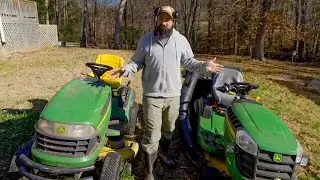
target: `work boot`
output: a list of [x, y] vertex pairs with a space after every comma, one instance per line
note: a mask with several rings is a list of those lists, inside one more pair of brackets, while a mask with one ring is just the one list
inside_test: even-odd
[[165, 138], [161, 138], [160, 142], [159, 143], [161, 151], [161, 154], [160, 152], [159, 156], [167, 167], [171, 169], [173, 168], [173, 169], [177, 167], [177, 165], [172, 156], [169, 155], [169, 149], [172, 141]]
[[157, 153], [158, 153], [157, 151], [155, 152], [151, 154], [150, 154], [146, 152], [144, 152], [145, 160], [145, 176], [144, 180], [154, 180], [153, 171], [153, 165], [157, 157]]

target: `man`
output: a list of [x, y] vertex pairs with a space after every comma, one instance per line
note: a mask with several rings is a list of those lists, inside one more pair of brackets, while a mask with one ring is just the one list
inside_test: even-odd
[[175, 122], [178, 117], [179, 113], [181, 86], [180, 65], [187, 70], [201, 72], [218, 72], [222, 71], [223, 66], [210, 61], [205, 62], [195, 60], [191, 47], [186, 38], [173, 28], [174, 25], [175, 13], [173, 8], [169, 6], [163, 6], [155, 10], [154, 14], [156, 18], [156, 26], [154, 31], [148, 33], [141, 38], [138, 44], [137, 49], [132, 58], [132, 61], [123, 67], [112, 71], [112, 77], [117, 78], [122, 76], [129, 77], [143, 68], [142, 78], [143, 94], [143, 110], [145, 126], [144, 136], [142, 140], [142, 148], [145, 154], [146, 172], [145, 179], [149, 180], [154, 179], [152, 173], [153, 169], [153, 165], [157, 157], [159, 143], [163, 155], [162, 158], [167, 165], [175, 165], [168, 157], [168, 150], [170, 146], [172, 137], [172, 133], [175, 127]]

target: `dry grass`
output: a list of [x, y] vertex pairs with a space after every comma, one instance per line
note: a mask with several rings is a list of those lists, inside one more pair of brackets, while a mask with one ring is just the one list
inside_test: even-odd
[[[27, 100], [30, 99], [48, 99], [67, 82], [73, 78], [77, 77], [84, 71], [89, 72], [89, 69], [83, 64], [87, 62], [94, 62], [97, 54], [104, 53], [111, 53], [121, 55], [125, 60], [129, 59], [132, 53], [128, 51], [119, 51], [96, 49], [64, 48], [50, 48], [26, 53], [17, 53], [4, 58], [0, 62], [0, 78], [1, 76], [0, 86], [3, 91], [0, 91], [0, 107], [2, 106], [8, 108], [24, 108], [31, 107]], [[134, 81], [133, 86], [137, 88], [141, 85], [140, 81]], [[134, 77], [138, 79], [139, 75]]]
[[[64, 48], [49, 48], [41, 50], [32, 51], [25, 53], [17, 53], [6, 57], [2, 57], [0, 61], [0, 107], [3, 111], [0, 114], [0, 136], [1, 140], [0, 147], [0, 163], [5, 165], [0, 168], [0, 174], [8, 164], [8, 160], [17, 146], [27, 139], [32, 132], [32, 123], [35, 122], [44, 105], [54, 94], [58, 90], [67, 82], [74, 78], [79, 76], [82, 71], [89, 72], [89, 68], [85, 68], [84, 62], [93, 62], [98, 54], [103, 53], [111, 53], [120, 55], [127, 61], [132, 55], [132, 51], [122, 51], [98, 49]], [[305, 170], [299, 170], [300, 178], [305, 179], [314, 177], [320, 179], [320, 123], [318, 118], [320, 117], [320, 92], [306, 89], [304, 85], [314, 78], [320, 76], [320, 68], [303, 64], [295, 64], [273, 61], [268, 61], [268, 63], [263, 63], [250, 60], [245, 57], [231, 56], [218, 56], [217, 60], [223, 64], [231, 64], [240, 66], [244, 69], [246, 81], [261, 85], [259, 89], [252, 93], [253, 96], [260, 96], [264, 104], [281, 116], [297, 137], [302, 144], [306, 152], [311, 158], [312, 165]], [[176, 171], [172, 171], [160, 168], [161, 176], [170, 179], [175, 179], [179, 177], [183, 179], [192, 179], [197, 175], [193, 168], [187, 165]], [[140, 78], [142, 73], [138, 73], [132, 80], [132, 86], [138, 92], [140, 92], [141, 83]], [[142, 173], [140, 170], [143, 166], [142, 161], [137, 161], [134, 169], [138, 180]], [[209, 60], [214, 56], [206, 55], [198, 55], [199, 59]], [[180, 142], [176, 141], [174, 146], [175, 150], [182, 151]], [[179, 157], [181, 163], [187, 164], [181, 152]], [[138, 103], [141, 103], [141, 94], [137, 93], [137, 97]], [[22, 125], [26, 125], [26, 121], [30, 126], [19, 127]]]

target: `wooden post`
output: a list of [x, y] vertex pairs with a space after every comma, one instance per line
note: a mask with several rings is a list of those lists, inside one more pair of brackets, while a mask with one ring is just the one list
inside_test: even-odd
[[21, 1], [17, 0], [18, 4], [19, 12], [20, 19], [19, 17], [21, 23], [23, 23], [24, 19], [22, 13], [20, 2]]
[[0, 14], [0, 40], [2, 45], [5, 44], [6, 44], [6, 42], [3, 28], [1, 16]]
[[292, 62], [293, 64], [294, 59], [297, 54], [297, 51], [295, 49], [292, 53]]

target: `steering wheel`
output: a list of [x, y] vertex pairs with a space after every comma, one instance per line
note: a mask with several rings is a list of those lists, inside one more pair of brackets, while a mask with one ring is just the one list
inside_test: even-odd
[[237, 82], [235, 83], [231, 83], [230, 85], [238, 92], [243, 95], [248, 94], [251, 90], [256, 89], [259, 87], [256, 85], [251, 84], [243, 82]]
[[109, 71], [113, 69], [112, 67], [107, 65], [95, 63], [89, 63], [91, 62], [84, 64], [89, 67], [92, 71], [95, 77], [97, 77], [99, 80], [101, 76], [107, 71]]

